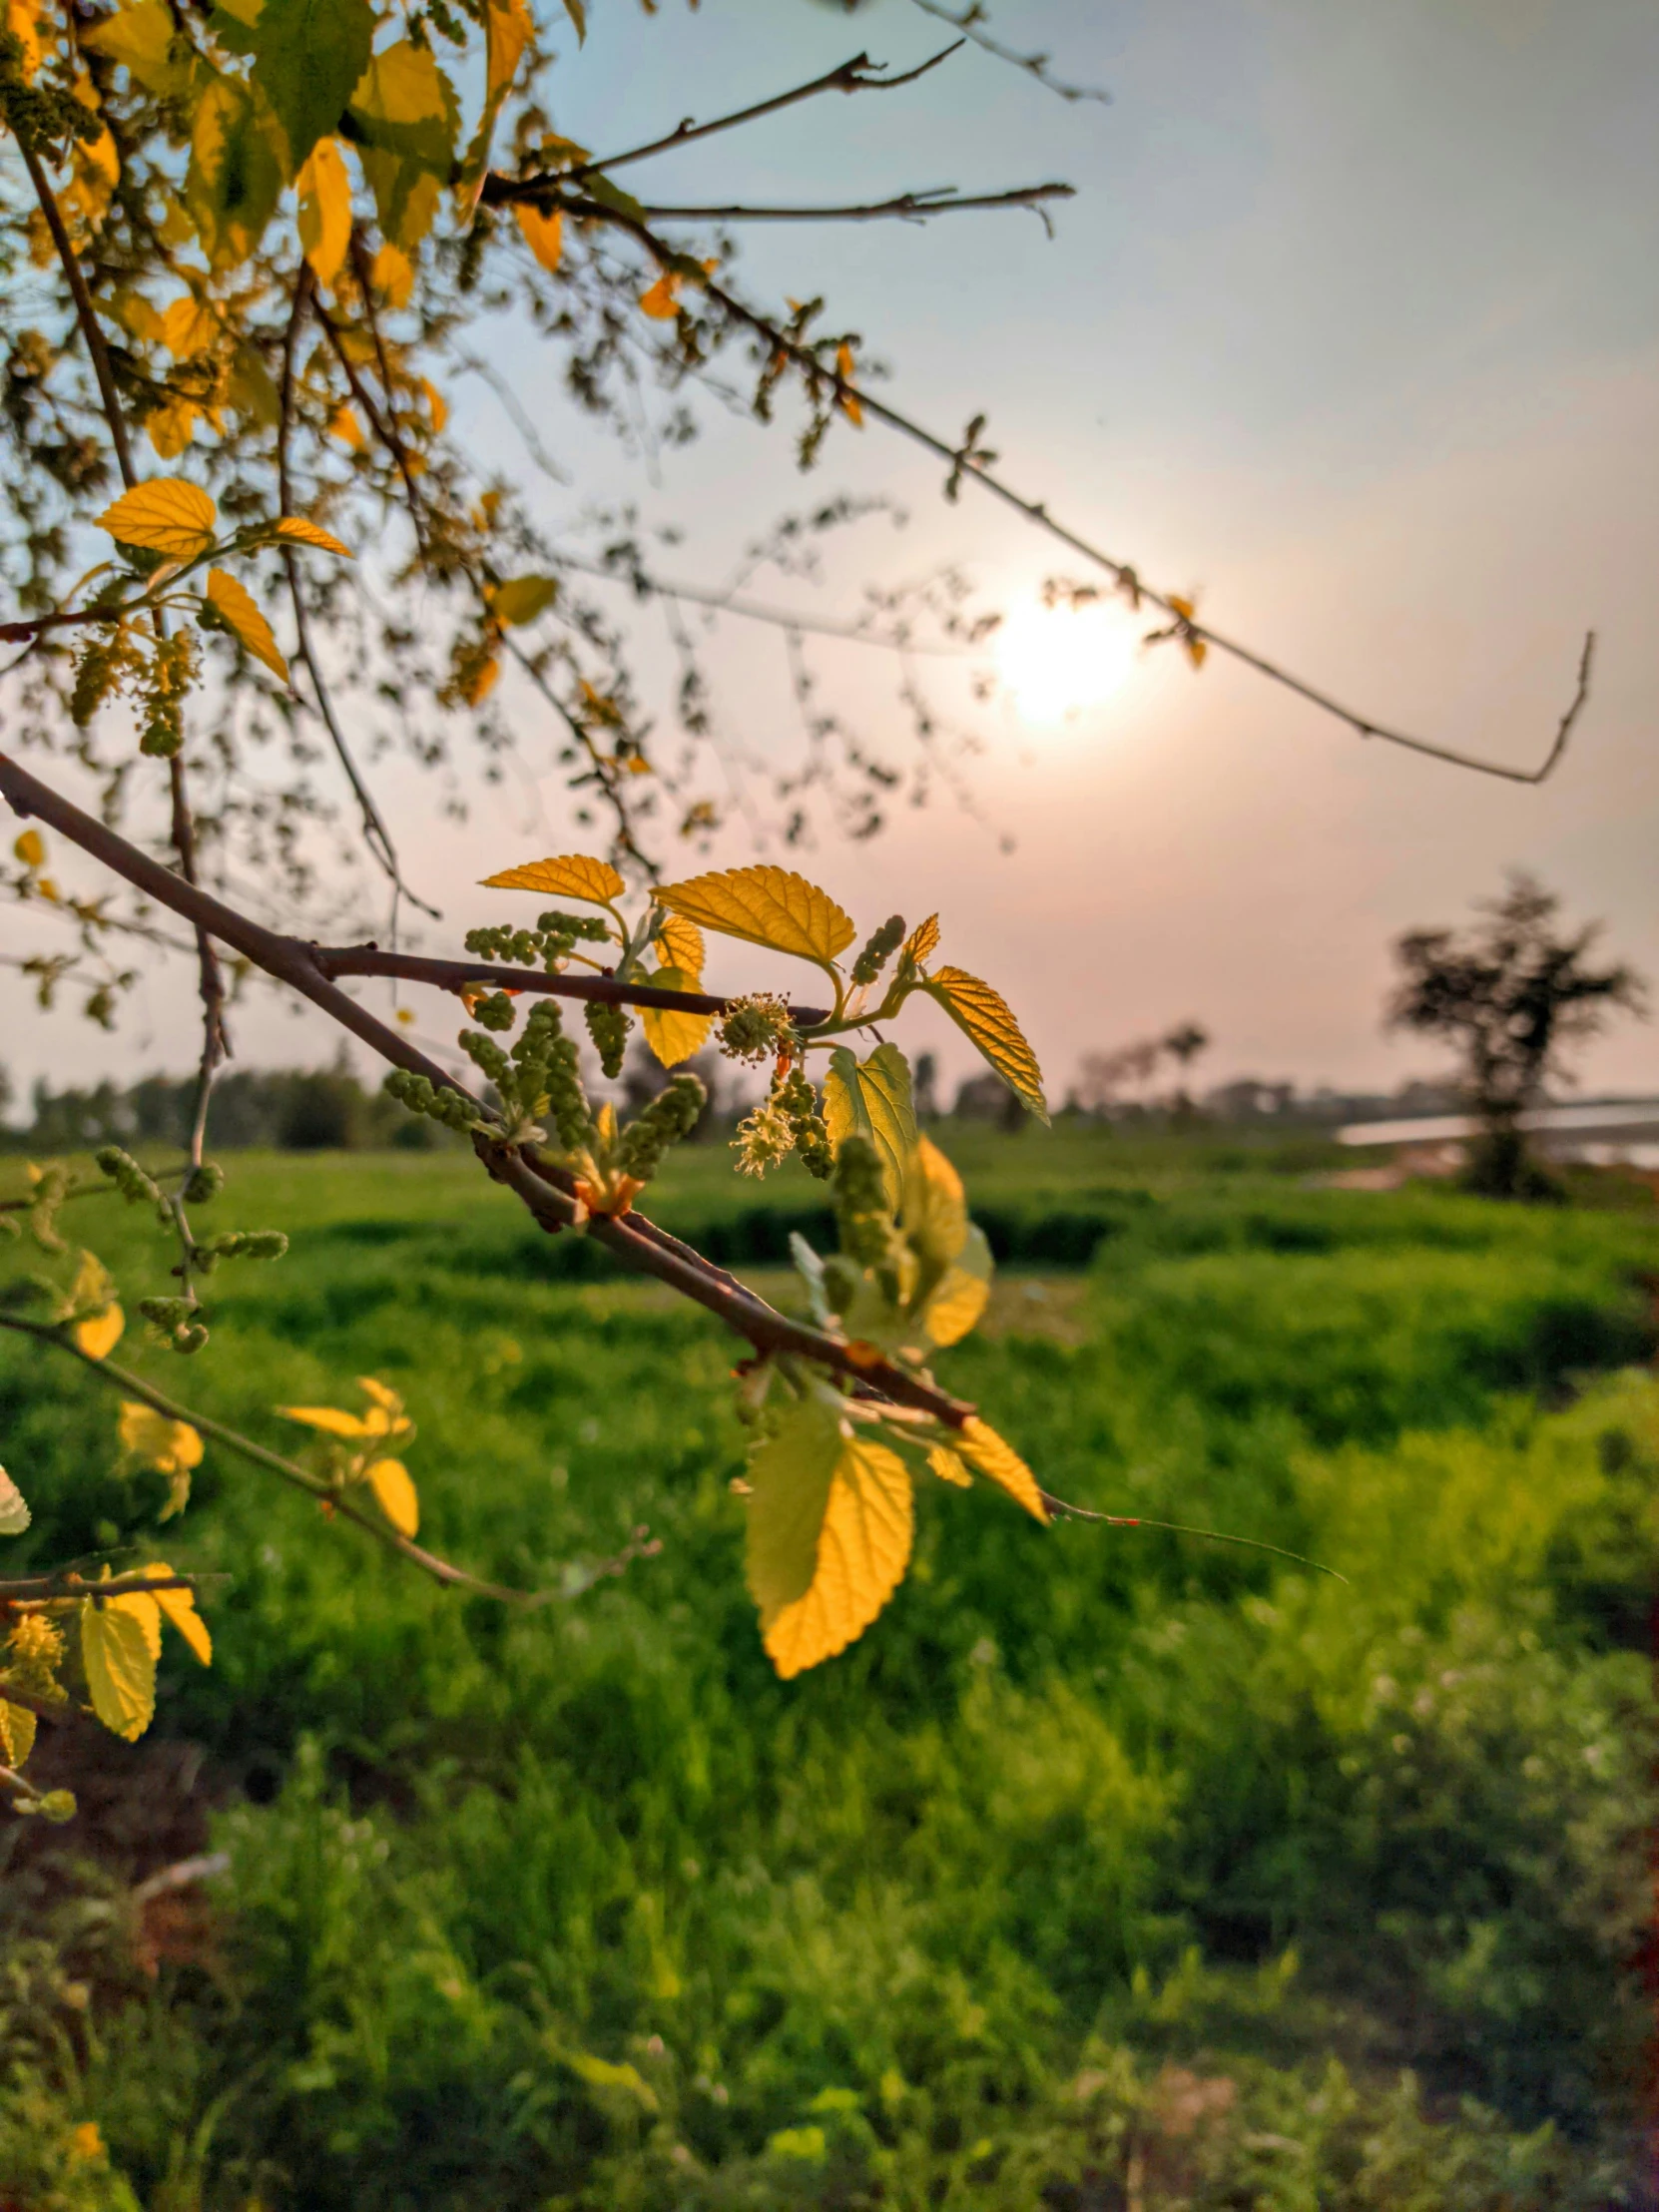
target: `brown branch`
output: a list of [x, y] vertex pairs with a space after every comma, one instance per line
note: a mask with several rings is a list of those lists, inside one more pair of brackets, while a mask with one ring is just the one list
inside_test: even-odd
[[124, 485], [130, 490], [138, 481], [113, 369], [90, 292], [54, 195], [36, 154], [22, 139], [18, 139], [24, 161], [67, 281], [84, 343], [87, 347]]
[[[87, 283], [48, 180], [33, 150], [24, 147], [25, 163], [75, 304], [77, 321], [90, 358], [123, 481], [130, 491], [138, 482], [124, 415], [108, 351]], [[201, 1163], [208, 1106], [215, 1070], [231, 1049], [223, 1021], [226, 998], [223, 975], [210, 936], [199, 926], [196, 932], [199, 973], [199, 994], [203, 1008], [203, 1046], [191, 1145], [192, 1164]], [[169, 762], [171, 833], [184, 880], [196, 887], [195, 822], [189, 805], [183, 762], [175, 755]], [[181, 1206], [174, 1206], [188, 1262], [190, 1241]], [[152, 612], [157, 639], [167, 636], [166, 618], [159, 608]]]
[[[838, 400], [881, 422], [950, 466], [952, 479], [965, 478], [1106, 573], [1136, 608], [1146, 601], [1171, 617], [1171, 636], [1208, 646], [1238, 661], [1368, 739], [1376, 739], [1471, 772], [1522, 785], [1541, 785], [1557, 765], [1588, 697], [1595, 633], [1587, 633], [1581, 655], [1576, 690], [1543, 764], [1531, 771], [1507, 767], [1386, 727], [1352, 709], [1243, 644], [1195, 620], [1181, 602], [1146, 585], [1134, 569], [1051, 517], [1044, 502], [1027, 499], [977, 458], [970, 444], [956, 447], [824, 363], [809, 346], [742, 300], [635, 218], [607, 203], [592, 199], [566, 199], [566, 212], [624, 231], [650, 252], [666, 273], [692, 276], [731, 320], [763, 339], [775, 355], [796, 365], [814, 392], [827, 387]], [[519, 189], [505, 180], [495, 181], [510, 199]]]
[[592, 158], [563, 174], [578, 179], [650, 158], [774, 114], [815, 96], [833, 91], [845, 93], [892, 90], [916, 82], [959, 50], [964, 41], [959, 39], [918, 66], [893, 78], [869, 73], [886, 68], [872, 63], [864, 52], [824, 75], [784, 93], [700, 125], [688, 117], [668, 135], [613, 156]]
[[89, 1598], [103, 1599], [175, 1589], [196, 1590], [201, 1578], [187, 1574], [147, 1575], [141, 1570], [131, 1570], [102, 1581], [92, 1581], [72, 1572], [0, 1581], [0, 1604], [19, 1601], [74, 1600]]
[[[953, 188], [940, 188], [938, 192], [901, 194], [882, 202], [825, 207], [772, 207], [743, 205], [707, 206], [644, 206], [641, 213], [652, 221], [749, 222], [860, 222], [895, 219], [916, 221], [951, 212], [1034, 208], [1046, 201], [1076, 197], [1074, 186], [1052, 182], [985, 195], [958, 196]], [[546, 204], [559, 205], [556, 196], [549, 190]]]
[[54, 610], [34, 618], [23, 618], [0, 624], [0, 641], [11, 642], [37, 638], [44, 633], [58, 627], [96, 623], [115, 624], [134, 612], [142, 611], [148, 604], [146, 599], [121, 604], [89, 607], [73, 610]]
[[[577, 976], [479, 961], [473, 962], [388, 952], [372, 944], [358, 946], [307, 948], [317, 971], [331, 979], [346, 975], [382, 975], [429, 983], [450, 992], [483, 986], [603, 1003], [717, 1015], [728, 1011], [730, 998], [617, 979], [609, 975]], [[809, 1030], [831, 1018], [828, 1009], [792, 1008], [796, 1022]]]
[[385, 424], [378, 432], [389, 445], [403, 483], [419, 548], [425, 551], [425, 511], [408, 454], [396, 426], [396, 396], [391, 371], [374, 308], [370, 268], [360, 229], [353, 224], [349, 236], [349, 256], [363, 305], [364, 318], [372, 341], [386, 402]]
[[[24, 818], [36, 817], [164, 905], [184, 915], [307, 998], [383, 1058], [469, 1100], [482, 1122], [493, 1118], [463, 1085], [337, 987], [318, 966], [315, 947], [270, 930], [172, 872], [52, 790], [11, 758], [0, 753], [0, 795]], [[634, 1269], [669, 1284], [709, 1310], [763, 1354], [792, 1353], [957, 1427], [974, 1408], [882, 1360], [867, 1364], [834, 1338], [782, 1316], [751, 1292], [735, 1293], [731, 1279], [638, 1215], [618, 1219], [593, 1218], [586, 1232]], [[474, 1143], [491, 1177], [513, 1190], [539, 1225], [553, 1234], [576, 1223], [574, 1182], [563, 1170], [479, 1132]]]

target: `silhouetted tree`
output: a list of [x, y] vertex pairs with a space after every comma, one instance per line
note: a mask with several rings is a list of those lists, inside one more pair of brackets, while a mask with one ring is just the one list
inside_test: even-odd
[[1515, 871], [1501, 897], [1475, 902], [1481, 919], [1462, 933], [1443, 928], [1405, 932], [1393, 948], [1402, 974], [1388, 1005], [1386, 1024], [1446, 1039], [1461, 1056], [1464, 1098], [1482, 1125], [1464, 1178], [1470, 1188], [1497, 1197], [1547, 1196], [1556, 1189], [1552, 1180], [1530, 1156], [1520, 1121], [1551, 1079], [1573, 1082], [1564, 1049], [1596, 1035], [1615, 1008], [1639, 1014], [1645, 1006], [1643, 981], [1626, 963], [1593, 967], [1587, 957], [1603, 926], [1597, 922], [1564, 934], [1556, 921], [1561, 901], [1525, 872]]

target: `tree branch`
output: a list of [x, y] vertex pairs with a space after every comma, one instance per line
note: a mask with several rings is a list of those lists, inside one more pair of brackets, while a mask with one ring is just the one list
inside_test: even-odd
[[[919, 220], [951, 212], [1033, 208], [1046, 201], [1075, 198], [1075, 188], [1058, 181], [986, 195], [958, 196], [953, 188], [939, 188], [937, 192], [907, 193], [876, 203], [822, 207], [774, 207], [738, 205], [698, 207], [645, 205], [641, 212], [652, 221], [809, 222], [860, 222], [891, 219]], [[546, 206], [560, 205], [552, 188], [544, 188]]]
[[700, 125], [688, 117], [670, 134], [613, 156], [589, 159], [564, 174], [577, 179], [634, 163], [760, 119], [827, 92], [889, 91], [915, 82], [960, 50], [964, 42], [960, 38], [918, 66], [893, 78], [871, 73], [886, 68], [872, 63], [864, 52], [824, 75], [784, 93]]
[[[382, 975], [429, 983], [451, 992], [482, 985], [593, 1002], [718, 1015], [726, 1012], [732, 1001], [726, 997], [620, 981], [610, 975], [578, 976], [483, 962], [473, 962], [388, 952], [372, 945], [307, 948], [317, 971], [331, 979], [346, 975]], [[826, 1008], [792, 1008], [796, 1021], [809, 1030], [831, 1018]]]
[[[268, 929], [172, 872], [54, 791], [9, 757], [0, 753], [0, 795], [24, 818], [37, 817], [149, 895], [196, 923], [307, 998], [385, 1059], [469, 1100], [481, 1122], [495, 1118], [463, 1085], [337, 987], [317, 964], [315, 948]], [[788, 1319], [638, 1214], [620, 1218], [592, 1217], [585, 1232], [632, 1268], [669, 1284], [708, 1309], [761, 1353], [796, 1353], [897, 1403], [908, 1404], [952, 1426], [961, 1426], [974, 1408], [885, 1361], [866, 1362], [838, 1340]], [[575, 1181], [561, 1168], [481, 1132], [474, 1145], [491, 1177], [514, 1191], [540, 1226], [552, 1233], [576, 1224]]]
[[1352, 709], [1247, 646], [1196, 620], [1186, 603], [1146, 585], [1135, 570], [1050, 516], [1045, 503], [1029, 499], [993, 472], [977, 455], [971, 439], [956, 447], [823, 362], [809, 346], [735, 295], [714, 276], [693, 266], [644, 222], [609, 204], [595, 199], [566, 199], [565, 212], [624, 231], [647, 249], [665, 272], [693, 278], [731, 320], [764, 340], [774, 355], [797, 366], [813, 391], [828, 387], [840, 403], [851, 404], [949, 465], [953, 481], [963, 477], [1107, 574], [1135, 608], [1147, 602], [1171, 617], [1170, 635], [1223, 652], [1368, 739], [1375, 739], [1491, 778], [1524, 785], [1541, 785], [1557, 765], [1588, 697], [1595, 636], [1588, 633], [1582, 650], [1576, 691], [1543, 764], [1531, 771], [1507, 767], [1389, 728]]

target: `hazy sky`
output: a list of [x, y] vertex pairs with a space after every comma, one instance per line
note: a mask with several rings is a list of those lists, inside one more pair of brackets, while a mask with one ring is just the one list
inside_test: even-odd
[[[634, 187], [669, 199], [842, 196], [953, 183], [968, 191], [1059, 176], [1079, 187], [1049, 242], [1030, 215], [956, 216], [932, 225], [750, 231], [737, 274], [763, 299], [819, 292], [890, 367], [893, 400], [950, 435], [981, 408], [1012, 480], [1169, 589], [1199, 588], [1204, 614], [1378, 718], [1519, 764], [1540, 758], [1567, 698], [1583, 629], [1602, 636], [1594, 700], [1562, 770], [1540, 791], [1503, 786], [1362, 742], [1244, 671], [1150, 656], [1105, 700], [1057, 725], [990, 711], [971, 778], [981, 820], [939, 801], [867, 846], [825, 839], [801, 860], [864, 920], [941, 910], [948, 956], [996, 982], [1023, 1012], [1057, 1094], [1083, 1051], [1195, 1014], [1218, 1039], [1209, 1071], [1389, 1084], [1426, 1061], [1377, 1027], [1392, 933], [1458, 914], [1520, 862], [1609, 923], [1615, 947], [1659, 975], [1653, 860], [1659, 805], [1659, 19], [1651, 0], [1002, 0], [997, 27], [1113, 97], [1069, 106], [972, 52], [892, 97], [826, 100], [633, 173]], [[561, 402], [529, 344], [512, 339], [500, 359], [584, 493], [628, 494], [688, 534], [665, 568], [718, 581], [745, 540], [782, 509], [839, 488], [891, 491], [912, 514], [905, 532], [867, 524], [819, 587], [769, 582], [767, 596], [846, 613], [864, 580], [893, 582], [954, 560], [998, 603], [1029, 603], [1043, 574], [1080, 565], [980, 496], [943, 504], [937, 467], [879, 429], [839, 433], [804, 487], [787, 438], [707, 408], [703, 440], [665, 461], [659, 490]], [[628, 0], [604, 0], [586, 52], [561, 70], [560, 127], [599, 147], [758, 98], [857, 50], [904, 65], [942, 44], [940, 29], [900, 0], [846, 15], [803, 0], [669, 0], [651, 22]], [[424, 786], [398, 773], [384, 787], [411, 872], [464, 927], [484, 909], [464, 887], [489, 867], [576, 842], [557, 781], [543, 784], [544, 831], [517, 786], [484, 797], [466, 830], [422, 819]], [[112, 1044], [0, 987], [14, 1074], [121, 1072], [188, 1061], [190, 988], [152, 983]], [[779, 637], [723, 624], [712, 656], [723, 715], [757, 757], [799, 743]], [[910, 743], [879, 657], [850, 644], [816, 652], [826, 696], [897, 758]], [[240, 1048], [254, 1062], [330, 1052], [322, 1025], [250, 1008]], [[1598, 1085], [1659, 1086], [1659, 1024], [1617, 1033], [1587, 1068]], [[460, 418], [474, 448], [527, 473], [492, 400], [475, 389]], [[523, 751], [537, 771], [550, 741], [527, 710]], [[716, 857], [754, 856], [740, 822]], [[755, 973], [735, 946], [722, 980]]]

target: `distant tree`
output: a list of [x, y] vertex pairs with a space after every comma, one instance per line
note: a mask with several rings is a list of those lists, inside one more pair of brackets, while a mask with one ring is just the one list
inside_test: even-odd
[[[1109, 1051], [1087, 1053], [1083, 1058], [1073, 1097], [1085, 1111], [1107, 1116], [1120, 1104], [1124, 1091], [1149, 1085], [1164, 1060], [1174, 1059], [1184, 1074], [1189, 1064], [1210, 1046], [1210, 1034], [1197, 1021], [1181, 1021], [1163, 1036], [1135, 1041]], [[1192, 1103], [1182, 1082], [1167, 1103], [1174, 1112], [1190, 1112]]]
[[1549, 1196], [1555, 1184], [1529, 1153], [1521, 1121], [1550, 1081], [1573, 1082], [1565, 1051], [1598, 1033], [1613, 1010], [1645, 1011], [1643, 980], [1625, 963], [1595, 968], [1587, 957], [1603, 926], [1597, 922], [1564, 934], [1557, 921], [1561, 901], [1526, 872], [1515, 871], [1501, 897], [1475, 902], [1482, 919], [1462, 933], [1443, 928], [1405, 932], [1393, 948], [1401, 974], [1387, 1008], [1387, 1026], [1440, 1037], [1454, 1045], [1461, 1059], [1464, 1097], [1482, 1126], [1465, 1174], [1468, 1186], [1493, 1197]]
[[937, 1092], [938, 1066], [936, 1055], [929, 1050], [918, 1053], [913, 1072], [913, 1105], [918, 1120], [930, 1120], [938, 1118], [940, 1111]]

